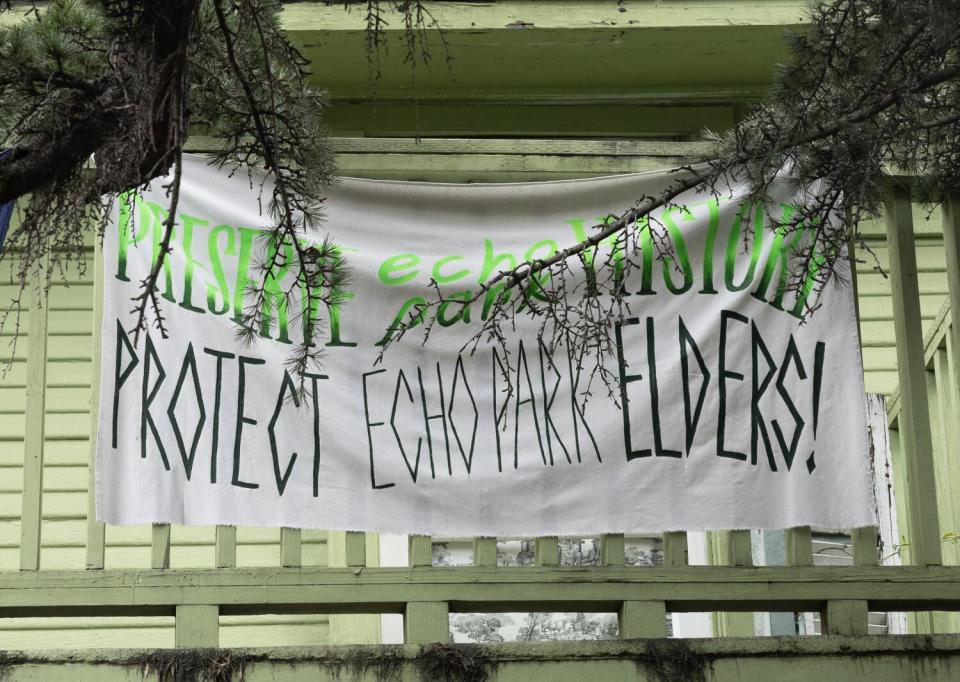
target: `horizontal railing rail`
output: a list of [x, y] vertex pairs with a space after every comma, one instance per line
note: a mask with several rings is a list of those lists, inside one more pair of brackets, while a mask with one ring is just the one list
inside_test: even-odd
[[618, 613], [621, 639], [666, 636], [666, 613], [709, 612], [820, 612], [826, 634], [867, 634], [867, 611], [960, 611], [960, 570], [954, 567], [703, 567], [661, 568], [432, 568], [352, 568], [143, 570], [0, 572], [0, 617], [103, 616], [176, 616], [178, 622], [189, 623], [193, 635], [185, 646], [217, 646], [218, 616], [270, 614], [405, 614], [407, 642], [446, 641], [449, 613], [565, 611]]
[[173, 606], [215, 603], [224, 614], [289, 613], [404, 613], [412, 603], [445, 603], [452, 612], [576, 611], [591, 612], [617, 612], [626, 601], [664, 608], [669, 612], [736, 611], [821, 611], [834, 601], [862, 600], [875, 610], [960, 610], [960, 572], [954, 567], [733, 567], [699, 566], [676, 568], [447, 568], [366, 568], [359, 572], [348, 568], [311, 567], [294, 570], [273, 569], [109, 570], [93, 574], [81, 571], [0, 572], [0, 615], [20, 617], [70, 613], [94, 615], [168, 614]]

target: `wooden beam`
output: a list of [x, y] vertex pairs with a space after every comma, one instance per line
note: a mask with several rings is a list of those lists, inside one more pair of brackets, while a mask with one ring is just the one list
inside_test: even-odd
[[[659, 170], [710, 158], [714, 152], [713, 145], [701, 142], [627, 141], [424, 139], [420, 142], [394, 138], [334, 138], [332, 143], [337, 155], [338, 171], [345, 176], [389, 179], [463, 181], [498, 181], [516, 179], [562, 179]], [[188, 148], [195, 152], [214, 152], [223, 145], [215, 138], [197, 135], [190, 138]]]
[[85, 551], [86, 569], [103, 569], [105, 565], [105, 524], [96, 520], [96, 456], [99, 415], [101, 355], [101, 347], [102, 341], [101, 326], [103, 314], [103, 256], [100, 242], [98, 238], [95, 242], [92, 268], [94, 280], [92, 295], [93, 296], [91, 367], [89, 407], [90, 420], [87, 489], [87, 537]]
[[47, 350], [48, 305], [45, 282], [46, 282], [45, 259], [35, 268], [33, 281], [30, 285], [31, 307], [29, 313], [24, 440], [23, 483], [21, 502], [20, 547], [20, 569], [36, 571], [40, 568], [43, 477], [44, 467], [45, 414]]
[[619, 635], [620, 639], [651, 638], [663, 638], [667, 636], [665, 603], [661, 601], [644, 602], [634, 601], [624, 601], [618, 613]]
[[[591, 156], [610, 157], [681, 157], [690, 158], [711, 156], [716, 153], [715, 145], [709, 142], [657, 140], [586, 140], [538, 139], [426, 138], [417, 140], [406, 137], [351, 137], [333, 136], [330, 141], [334, 154], [384, 154], [431, 155], [484, 155], [525, 156], [537, 155], [585, 157]], [[215, 152], [223, 149], [223, 142], [218, 138], [197, 134], [189, 137], [186, 148], [191, 153]]]
[[[495, 94], [503, 97], [534, 94], [614, 96], [642, 92], [658, 98], [709, 94], [713, 97], [760, 99], [769, 87], [776, 64], [787, 56], [784, 29], [803, 25], [805, 10], [801, 1], [744, 4], [703, 0], [693, 3], [613, 3], [603, 0], [580, 2], [534, 2], [509, 0], [483, 3], [427, 2], [439, 27], [426, 30], [434, 59], [410, 68], [403, 17], [390, 11], [382, 36], [386, 49], [379, 53], [374, 83], [367, 49], [365, 16], [363, 11], [345, 12], [341, 4], [295, 3], [284, 5], [282, 24], [316, 67], [312, 81], [336, 99], [350, 98], [419, 99], [438, 95], [463, 99]], [[636, 68], [636, 54], [643, 54], [643, 68]]]
[[[788, 27], [805, 23], [807, 5], [801, 0], [787, 0], [775, 3], [748, 3], [719, 0], [702, 0], [695, 3], [637, 3], [620, 6], [603, 0], [555, 1], [500, 0], [494, 3], [454, 3], [429, 0], [422, 4], [431, 12], [441, 30], [449, 32], [459, 31], [480, 33], [491, 30], [508, 29], [533, 37], [547, 28], [573, 33], [605, 27], [611, 32], [640, 32], [652, 28], [678, 29], [711, 26], [723, 28], [767, 26]], [[345, 10], [343, 4], [313, 3], [290, 3], [283, 6], [281, 21], [285, 30], [295, 33], [356, 31], [363, 32], [366, 26], [365, 12], [360, 9]], [[390, 22], [384, 29], [389, 36], [402, 35], [403, 25], [400, 14], [387, 10], [386, 19]]]
[[404, 638], [406, 644], [422, 644], [449, 641], [449, 611], [447, 602], [418, 602], [407, 603], [404, 615]]
[[553, 138], [595, 138], [656, 137], [699, 139], [704, 128], [719, 131], [729, 130], [733, 124], [733, 106], [728, 102], [733, 95], [729, 90], [710, 97], [707, 93], [691, 94], [686, 92], [657, 97], [647, 93], [635, 91], [616, 97], [603, 97], [587, 94], [553, 97], [523, 93], [497, 97], [477, 92], [467, 99], [451, 96], [415, 100], [394, 100], [334, 99], [324, 121], [336, 135], [366, 136], [373, 140], [385, 136], [428, 139], [432, 137], [506, 137], [517, 139], [538, 137]]
[[829, 600], [822, 614], [822, 620], [824, 627], [824, 635], [868, 635], [868, 602], [864, 600]]
[[220, 604], [222, 614], [281, 613], [400, 613], [409, 602], [448, 602], [452, 611], [617, 611], [622, 601], [664, 602], [669, 612], [708, 611], [816, 611], [832, 600], [865, 600], [873, 610], [960, 610], [960, 567], [687, 567], [541, 568], [537, 567], [387, 568], [368, 567], [359, 572], [352, 568], [305, 567], [293, 570], [268, 567], [255, 569], [139, 570], [0, 572], [0, 615], [6, 617], [92, 615], [171, 615], [177, 604]]
[[175, 617], [175, 648], [215, 648], [219, 646], [219, 611], [216, 605], [185, 604], [176, 606]]
[[[522, 156], [541, 155], [582, 157], [586, 156], [619, 157], [645, 156], [654, 157], [708, 157], [716, 154], [716, 145], [710, 142], [657, 140], [577, 140], [555, 139], [503, 139], [385, 138], [334, 137], [331, 141], [335, 154], [386, 154], [489, 155]], [[204, 138], [197, 138], [196, 143], [202, 143]]]
[[891, 182], [887, 191], [886, 204], [887, 238], [889, 249], [891, 286], [894, 314], [898, 372], [902, 397], [898, 428], [903, 438], [907, 488], [905, 496], [909, 498], [909, 540], [913, 562], [920, 565], [934, 565], [942, 563], [933, 450], [926, 382], [925, 353], [920, 310], [910, 188]]

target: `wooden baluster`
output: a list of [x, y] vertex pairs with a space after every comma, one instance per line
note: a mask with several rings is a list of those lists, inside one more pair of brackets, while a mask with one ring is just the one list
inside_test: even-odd
[[302, 560], [302, 536], [301, 529], [295, 528], [283, 527], [281, 530], [281, 566], [287, 568], [297, 568], [301, 566]]
[[[620, 606], [618, 616], [620, 639], [629, 639], [645, 637], [666, 637], [666, 618], [665, 603], [661, 601], [623, 601]], [[603, 534], [600, 541], [601, 565], [611, 567], [623, 567], [625, 562], [624, 534]]]
[[864, 600], [841, 600], [828, 600], [821, 614], [823, 635], [868, 635], [868, 602]]
[[175, 648], [217, 648], [219, 644], [219, 606], [213, 605], [178, 604], [175, 609]]
[[[652, 638], [667, 637], [667, 616], [664, 601], [622, 601], [618, 614], [619, 639]], [[609, 534], [601, 537], [601, 559], [604, 566], [623, 566], [625, 562], [624, 549], [624, 536]], [[676, 560], [686, 563], [686, 533], [670, 533], [664, 535], [664, 547], [665, 563]]]
[[900, 427], [899, 411], [894, 421], [892, 421], [889, 436], [891, 471], [893, 478], [893, 487], [896, 494], [896, 510], [898, 525], [898, 535], [894, 539], [894, 547], [887, 548], [888, 553], [896, 551], [901, 564], [906, 565], [912, 564], [911, 548], [909, 542], [903, 543], [903, 538], [907, 531], [910, 515], [910, 497], [903, 492], [907, 490], [906, 477], [906, 466], [903, 455], [904, 445], [904, 440]]
[[96, 237], [93, 260], [93, 274], [94, 278], [93, 293], [92, 348], [89, 407], [90, 417], [87, 499], [87, 537], [85, 551], [86, 569], [103, 569], [105, 565], [105, 524], [96, 520], [96, 460], [100, 391], [102, 338], [101, 327], [103, 312], [103, 261], [100, 240]]
[[624, 547], [624, 538], [623, 534], [605, 534], [601, 536], [601, 564], [605, 566], [623, 566], [625, 562]]
[[851, 529], [854, 557], [854, 564], [858, 566], [868, 566], [877, 565], [879, 560], [878, 553], [878, 529], [874, 526], [858, 528]]
[[411, 567], [432, 566], [432, 540], [430, 536], [416, 535], [409, 535], [408, 540], [409, 564]]
[[347, 567], [361, 567], [365, 566], [367, 561], [366, 552], [366, 534], [362, 532], [357, 532], [349, 531], [345, 533], [344, 546], [345, 563]]
[[[332, 614], [328, 616], [329, 644], [339, 645], [376, 644], [381, 641], [381, 618], [379, 614]], [[368, 563], [367, 548], [367, 534], [362, 532], [329, 531], [327, 540], [328, 566], [349, 568], [358, 576]], [[371, 535], [371, 550], [369, 558], [370, 565], [375, 566], [379, 562], [376, 548], [377, 536]]]
[[747, 530], [739, 530], [735, 531], [719, 531], [715, 533], [717, 553], [717, 565], [748, 567], [753, 565], [751, 533]]
[[663, 534], [663, 547], [664, 565], [669, 566], [683, 566], [688, 565], [688, 544], [686, 532], [668, 532]]
[[[805, 525], [779, 531], [775, 530], [764, 530], [752, 535], [751, 540], [756, 540], [762, 566], [788, 566], [807, 567], [812, 565], [814, 560], [811, 529]], [[736, 617], [742, 621], [737, 627], [746, 628], [760, 626], [760, 630], [765, 634], [780, 636], [797, 634], [797, 613], [776, 610], [761, 614], [759, 623], [752, 623], [742, 614]]]
[[810, 526], [803, 526], [784, 530], [784, 534], [786, 555], [786, 564], [792, 566], [809, 566], [813, 565], [812, 539]]
[[[753, 565], [751, 534], [749, 530], [738, 530], [736, 531], [718, 531], [710, 534], [712, 561], [713, 565], [748, 567]], [[755, 635], [753, 614], [749, 612], [726, 612], [724, 613], [714, 613], [714, 634], [719, 637], [728, 636], [751, 636]]]
[[154, 569], [166, 569], [170, 567], [171, 528], [169, 524], [153, 524], [152, 529], [151, 552], [151, 567]]
[[650, 638], [660, 638], [667, 637], [667, 617], [664, 601], [624, 601], [621, 606], [618, 617], [620, 639]]
[[[449, 607], [447, 602], [435, 601], [418, 601], [406, 603], [404, 618], [405, 642], [409, 644], [419, 644], [437, 642], [447, 642], [449, 638]], [[414, 568], [432, 566], [432, 541], [430, 536], [412, 535], [408, 538], [409, 556], [409, 565]]]
[[407, 602], [404, 619], [405, 644], [419, 644], [449, 641], [449, 610], [447, 602]]
[[473, 562], [474, 566], [493, 567], [497, 567], [497, 540], [493, 537], [478, 537], [474, 539], [474, 551]]
[[[885, 412], [886, 406], [885, 400], [870, 398], [868, 402], [869, 415], [868, 422], [871, 426], [869, 436], [871, 442], [870, 446], [874, 452], [882, 453], [890, 449], [892, 462], [893, 445], [891, 443], [891, 434], [888, 416]], [[879, 547], [880, 531], [875, 525], [851, 529], [854, 565], [861, 566], [871, 566], [876, 565], [880, 562]], [[882, 458], [883, 464], [878, 456], [874, 464], [874, 476], [886, 476], [886, 457]], [[901, 469], [901, 463], [897, 462], [897, 470]], [[892, 414], [889, 419], [896, 419]], [[896, 434], [897, 443], [900, 435]]]
[[[876, 565], [878, 561], [877, 548], [878, 529], [874, 526], [850, 529], [853, 548], [855, 565]], [[850, 276], [857, 326], [857, 331], [862, 363], [862, 336], [856, 252], [856, 244], [852, 236], [848, 243], [848, 260], [850, 268]], [[851, 217], [848, 208], [848, 220]]]
[[559, 548], [559, 538], [555, 536], [545, 536], [535, 538], [535, 562], [537, 566], [546, 567], [554, 567], [559, 566], [560, 561]]
[[917, 565], [940, 565], [942, 558], [930, 417], [927, 395], [925, 360], [910, 190], [902, 185], [891, 182], [886, 197], [886, 220], [899, 382], [901, 391], [899, 429], [903, 440], [909, 516], [909, 539], [913, 563]]
[[216, 568], [235, 568], [237, 564], [236, 535], [237, 530], [235, 526], [217, 525], [216, 529], [215, 544]]
[[27, 341], [26, 394], [24, 444], [23, 481], [21, 510], [20, 570], [39, 570], [41, 547], [42, 496], [44, 457], [48, 306], [45, 288], [46, 273], [44, 260], [34, 271], [33, 282], [29, 285], [31, 289], [31, 307], [29, 313], [29, 338], [20, 342]]

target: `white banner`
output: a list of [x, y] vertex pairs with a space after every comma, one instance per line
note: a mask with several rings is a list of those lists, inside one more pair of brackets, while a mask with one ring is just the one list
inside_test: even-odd
[[[742, 190], [682, 197], [686, 210], [672, 209], [636, 226], [635, 261], [624, 282], [631, 311], [616, 327], [617, 349], [605, 366], [618, 381], [612, 394], [590, 370], [595, 361], [538, 341], [539, 322], [518, 314], [515, 330], [506, 329], [506, 348], [492, 345], [462, 350], [490, 313], [490, 300], [443, 307], [426, 343], [421, 328], [413, 328], [376, 363], [390, 326], [436, 296], [431, 279], [449, 296], [467, 297], [498, 272], [525, 260], [543, 258], [584, 238], [598, 222], [675, 181], [676, 175], [660, 173], [550, 183], [461, 185], [343, 179], [329, 194], [324, 228], [346, 256], [351, 275], [340, 310], [321, 311], [323, 366], [307, 377], [308, 396], [299, 402], [285, 364], [301, 336], [298, 299], [271, 298], [270, 323], [253, 346], [238, 342], [235, 327], [263, 240], [258, 187], [187, 158], [174, 237], [158, 291], [170, 338], [152, 332], [134, 345], [132, 306], [157, 251], [168, 201], [159, 183], [108, 229], [103, 249], [105, 290], [97, 481], [97, 518], [115, 524], [157, 522], [302, 527], [461, 536], [575, 535], [798, 526], [854, 527], [875, 524], [868, 466], [863, 381], [851, 286], [829, 286], [820, 295], [816, 313], [801, 321], [805, 304], [788, 284], [787, 260], [805, 231], [784, 228], [794, 210], [789, 197], [772, 197], [765, 208], [741, 203]], [[609, 244], [579, 273], [617, 267], [625, 257]], [[290, 286], [288, 273], [277, 271], [268, 283], [268, 292]], [[659, 260], [654, 242], [667, 238], [676, 257]], [[505, 371], [515, 392], [507, 400]]]

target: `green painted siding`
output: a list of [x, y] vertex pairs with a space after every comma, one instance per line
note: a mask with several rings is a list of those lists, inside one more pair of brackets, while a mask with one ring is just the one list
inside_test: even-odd
[[[891, 395], [896, 389], [898, 384], [892, 301], [890, 297], [889, 260], [883, 218], [863, 224], [862, 229], [871, 252], [858, 252], [858, 285], [866, 391]], [[913, 210], [920, 295], [921, 314], [924, 334], [928, 332], [947, 298], [946, 263], [942, 232], [942, 218], [939, 207], [931, 211], [926, 207], [915, 205]]]
[[[67, 279], [57, 278], [50, 292], [46, 406], [41, 570], [84, 568], [85, 559], [88, 458], [89, 454], [92, 303], [92, 275], [89, 267], [86, 273], [67, 272]], [[19, 558], [26, 367], [26, 356], [33, 340], [28, 332], [19, 337], [11, 363], [10, 330], [0, 340], [0, 352], [6, 371], [0, 378], [0, 571], [19, 570]], [[0, 649], [72, 647], [150, 647], [173, 646], [173, 617], [127, 619], [86, 618], [0, 619]], [[234, 616], [221, 618], [221, 642], [224, 646], [289, 645], [312, 645], [330, 642], [327, 616], [287, 615], [283, 616]], [[144, 568], [150, 566], [152, 529], [147, 526], [108, 527], [106, 534], [106, 568]], [[171, 568], [214, 566], [214, 529], [210, 527], [178, 527], [172, 529]], [[246, 528], [237, 531], [237, 566], [280, 566], [280, 529]], [[307, 565], [327, 565], [327, 531], [306, 531], [302, 535], [303, 562]], [[6, 301], [16, 293], [7, 265], [0, 278], [0, 299]], [[25, 327], [30, 314], [27, 306], [22, 319]]]

